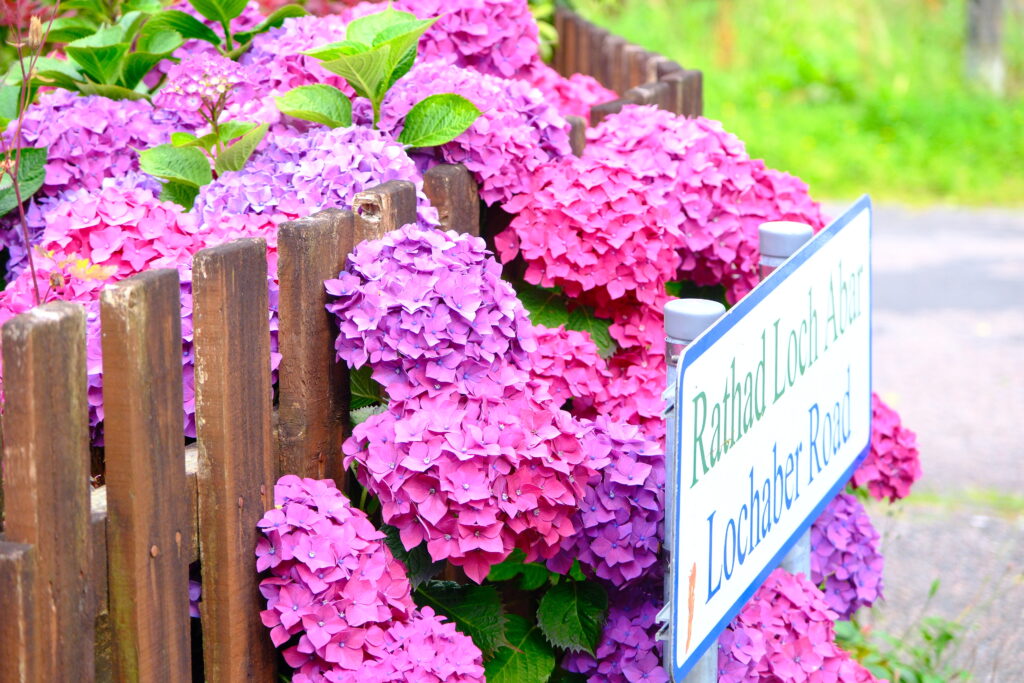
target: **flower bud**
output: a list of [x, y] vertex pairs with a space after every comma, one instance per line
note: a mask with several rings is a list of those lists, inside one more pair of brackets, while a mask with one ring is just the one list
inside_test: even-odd
[[32, 50], [36, 50], [42, 47], [43, 43], [43, 28], [42, 23], [38, 16], [32, 16], [30, 20], [27, 43], [29, 48]]

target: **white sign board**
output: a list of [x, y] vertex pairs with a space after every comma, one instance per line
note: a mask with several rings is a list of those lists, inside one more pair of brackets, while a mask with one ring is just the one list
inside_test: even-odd
[[871, 445], [871, 203], [866, 196], [814, 238], [683, 351], [676, 386], [677, 443], [675, 533], [672, 554], [672, 658], [674, 679], [680, 682], [791, 547], [846, 482]]

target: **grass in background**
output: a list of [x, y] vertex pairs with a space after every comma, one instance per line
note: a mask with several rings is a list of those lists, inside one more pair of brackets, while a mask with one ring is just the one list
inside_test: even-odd
[[575, 0], [576, 7], [583, 15], [635, 42], [704, 72], [705, 115], [719, 120], [746, 142], [750, 154], [806, 180], [818, 198], [849, 199], [868, 191], [876, 199], [922, 204], [936, 202], [1024, 206], [1024, 0], [1010, 0], [1005, 26], [1008, 96], [997, 98], [967, 84], [963, 70], [966, 0], [679, 0]]

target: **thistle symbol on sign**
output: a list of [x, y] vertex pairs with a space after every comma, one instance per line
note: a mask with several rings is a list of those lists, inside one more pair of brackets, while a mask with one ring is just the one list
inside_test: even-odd
[[689, 576], [687, 634], [685, 649], [689, 652], [692, 634], [692, 627], [694, 614], [695, 600], [696, 572], [697, 573], [696, 563], [693, 563]]

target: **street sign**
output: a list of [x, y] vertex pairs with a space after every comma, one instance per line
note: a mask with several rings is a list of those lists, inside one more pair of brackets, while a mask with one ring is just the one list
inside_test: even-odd
[[680, 682], [788, 551], [845, 483], [871, 447], [871, 203], [864, 196], [751, 292], [683, 352], [676, 387], [675, 530], [672, 551], [672, 678]]

